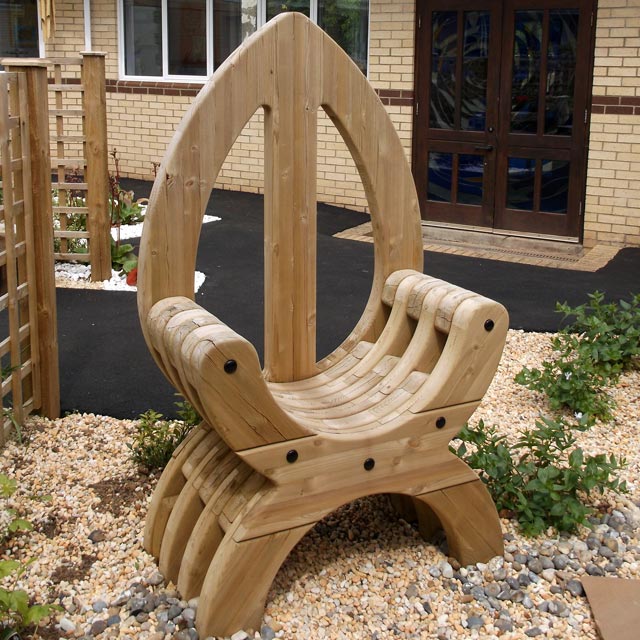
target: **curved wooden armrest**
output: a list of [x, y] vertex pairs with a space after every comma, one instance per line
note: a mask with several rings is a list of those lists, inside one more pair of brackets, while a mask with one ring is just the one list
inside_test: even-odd
[[184, 297], [171, 297], [155, 303], [149, 314], [147, 324], [151, 344], [176, 385], [233, 450], [241, 450], [282, 441], [312, 435], [287, 415], [275, 401], [265, 382], [256, 350], [248, 341], [193, 301]]

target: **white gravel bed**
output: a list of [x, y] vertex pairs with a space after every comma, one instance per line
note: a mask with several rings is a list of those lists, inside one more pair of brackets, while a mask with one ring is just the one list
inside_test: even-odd
[[[107, 280], [95, 282], [91, 281], [91, 268], [87, 263], [57, 262], [55, 266], [55, 272], [56, 286], [64, 288], [76, 288], [123, 291], [136, 291], [138, 287], [127, 285], [126, 277], [113, 270], [111, 278]], [[111, 228], [111, 235], [113, 239], [122, 241], [141, 237], [143, 223], [128, 225], [123, 225]], [[205, 274], [196, 270], [194, 281], [194, 292], [198, 291], [204, 282]], [[214, 222], [222, 220], [219, 216], [203, 215], [203, 224]]]
[[[603, 543], [616, 548], [614, 576], [640, 578], [640, 419], [639, 414], [640, 374], [625, 374], [613, 392], [618, 404], [614, 424], [598, 426], [579, 436], [583, 448], [625, 455], [629, 464], [624, 473], [632, 491], [625, 497], [609, 494], [597, 501], [602, 515], [592, 530], [584, 527], [577, 536], [559, 536], [550, 531], [536, 539], [522, 537], [513, 521], [502, 519], [507, 555], [480, 566], [460, 567], [443, 553], [443, 546], [424, 543], [413, 527], [398, 519], [383, 496], [364, 499], [343, 507], [313, 529], [294, 550], [277, 576], [268, 597], [262, 638], [378, 640], [390, 638], [458, 639], [485, 638], [525, 639], [531, 637], [579, 640], [598, 638], [591, 612], [578, 582], [587, 565], [608, 562], [596, 549]], [[35, 524], [35, 531], [13, 537], [5, 548], [4, 558], [35, 559], [19, 581], [38, 601], [60, 602], [66, 611], [58, 616], [58, 627], [47, 627], [44, 637], [196, 640], [195, 631], [185, 627], [198, 602], [181, 602], [173, 584], [163, 584], [154, 560], [141, 547], [145, 513], [157, 477], [140, 475], [130, 460], [128, 447], [134, 423], [96, 415], [71, 415], [56, 421], [32, 417], [25, 429], [26, 444], [7, 443], [0, 464], [0, 470], [17, 479], [19, 490], [11, 500], [12, 506]], [[475, 416], [512, 434], [532, 426], [539, 413], [547, 409], [543, 398], [514, 383], [513, 376], [523, 365], [536, 366], [548, 353], [548, 335], [510, 331], [504, 357], [493, 385]], [[166, 603], [145, 614], [130, 615], [134, 594]], [[519, 598], [502, 600], [499, 592], [505, 580], [522, 580]], [[534, 564], [556, 562], [560, 553], [571, 566], [533, 570]], [[168, 620], [168, 605], [184, 612]], [[32, 499], [50, 494], [50, 502]], [[477, 588], [493, 597], [477, 597]], [[569, 580], [579, 591], [568, 590]], [[526, 555], [529, 570], [521, 563]]]

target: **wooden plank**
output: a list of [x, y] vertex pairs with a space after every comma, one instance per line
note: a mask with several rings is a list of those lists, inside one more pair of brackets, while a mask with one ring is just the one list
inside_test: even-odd
[[87, 220], [87, 229], [90, 234], [91, 278], [94, 282], [111, 278], [111, 239], [110, 230], [111, 222], [108, 201], [109, 187], [105, 73], [105, 53], [83, 52], [82, 81], [86, 89], [83, 95], [84, 125], [86, 165], [86, 178], [88, 186], [87, 204], [90, 214]]
[[88, 184], [84, 182], [78, 183], [70, 183], [63, 181], [59, 181], [57, 182], [52, 182], [51, 185], [52, 189], [67, 190], [88, 191]]
[[72, 84], [63, 82], [58, 84], [54, 83], [49, 83], [49, 90], [59, 92], [70, 91], [83, 92], [85, 87], [81, 84]]
[[[46, 62], [22, 64], [26, 78], [26, 105], [29, 121], [29, 141], [31, 160], [31, 191], [33, 199], [34, 218], [33, 222], [34, 256], [36, 268], [35, 283], [37, 317], [37, 342], [39, 346], [41, 391], [40, 409], [45, 416], [53, 419], [59, 417], [60, 409], [57, 329], [53, 245], [53, 223], [51, 194], [48, 105], [46, 101], [47, 91], [47, 81]], [[18, 62], [8, 70], [21, 70]]]
[[64, 261], [70, 261], [83, 262], [88, 263], [90, 260], [90, 255], [82, 253], [64, 253], [58, 252], [54, 254], [55, 260]]

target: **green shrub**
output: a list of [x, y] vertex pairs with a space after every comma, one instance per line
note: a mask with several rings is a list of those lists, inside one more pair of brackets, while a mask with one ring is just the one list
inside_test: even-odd
[[[541, 418], [532, 429], [523, 433], [515, 443], [510, 444], [504, 435], [499, 435], [495, 426], [487, 428], [481, 420], [476, 430], [466, 424], [460, 434], [461, 444], [450, 449], [477, 471], [491, 494], [499, 511], [504, 511], [517, 519], [522, 530], [527, 535], [538, 535], [550, 527], [563, 532], [573, 532], [578, 525], [585, 523], [587, 517], [593, 510], [584, 500], [593, 492], [609, 489], [626, 492], [626, 483], [618, 480], [616, 473], [626, 464], [626, 460], [602, 454], [587, 456], [580, 447], [575, 446], [576, 440], [570, 425], [565, 422]], [[577, 427], [584, 429], [586, 425], [580, 422]]]
[[152, 410], [147, 411], [140, 416], [136, 426], [136, 431], [133, 443], [129, 445], [134, 462], [149, 469], [163, 469], [171, 458], [174, 451], [195, 425], [199, 424], [201, 419], [191, 405], [185, 401], [177, 404], [180, 420], [172, 421], [163, 419], [163, 415]]
[[589, 295], [589, 302], [574, 308], [565, 303], [557, 305], [557, 310], [566, 319], [575, 318], [551, 340], [555, 358], [542, 362], [542, 369], [525, 367], [516, 376], [514, 380], [530, 389], [546, 393], [552, 409], [567, 408], [579, 416], [587, 416], [587, 422], [592, 423], [597, 419], [605, 421], [611, 420], [614, 403], [605, 388], [617, 382], [622, 371], [638, 366], [640, 355], [640, 293], [633, 296], [630, 302], [622, 300], [618, 303], [603, 303], [604, 295], [598, 291]]
[[137, 267], [138, 258], [135, 254], [133, 245], [127, 243], [121, 244], [112, 239], [111, 242], [111, 252], [112, 268], [120, 273], [127, 274], [135, 268]]
[[556, 355], [555, 359], [543, 361], [541, 369], [524, 367], [515, 377], [516, 382], [536, 391], [546, 394], [551, 408], [555, 410], [567, 408], [579, 418], [583, 416], [590, 425], [597, 419], [607, 421], [612, 418], [613, 400], [605, 391], [605, 387], [612, 382], [613, 370], [606, 376], [589, 355], [589, 351], [577, 336], [569, 334], [560, 334], [552, 339], [553, 348]]
[[627, 370], [637, 367], [640, 363], [640, 294], [633, 295], [630, 301], [621, 300], [617, 303], [604, 303], [604, 294], [597, 291], [588, 296], [589, 302], [572, 309], [567, 303], [557, 304], [556, 311], [563, 314], [565, 320], [572, 317], [575, 319], [563, 329], [563, 333], [578, 334], [585, 350], [606, 376], [610, 370], [614, 377], [621, 370]]

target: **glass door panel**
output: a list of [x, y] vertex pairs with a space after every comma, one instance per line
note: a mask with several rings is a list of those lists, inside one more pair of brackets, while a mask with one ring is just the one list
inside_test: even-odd
[[431, 221], [552, 235], [578, 236], [585, 175], [586, 110], [589, 91], [590, 57], [593, 51], [592, 17], [596, 0], [417, 0], [416, 65], [416, 114], [414, 122], [414, 172], [423, 218]]

